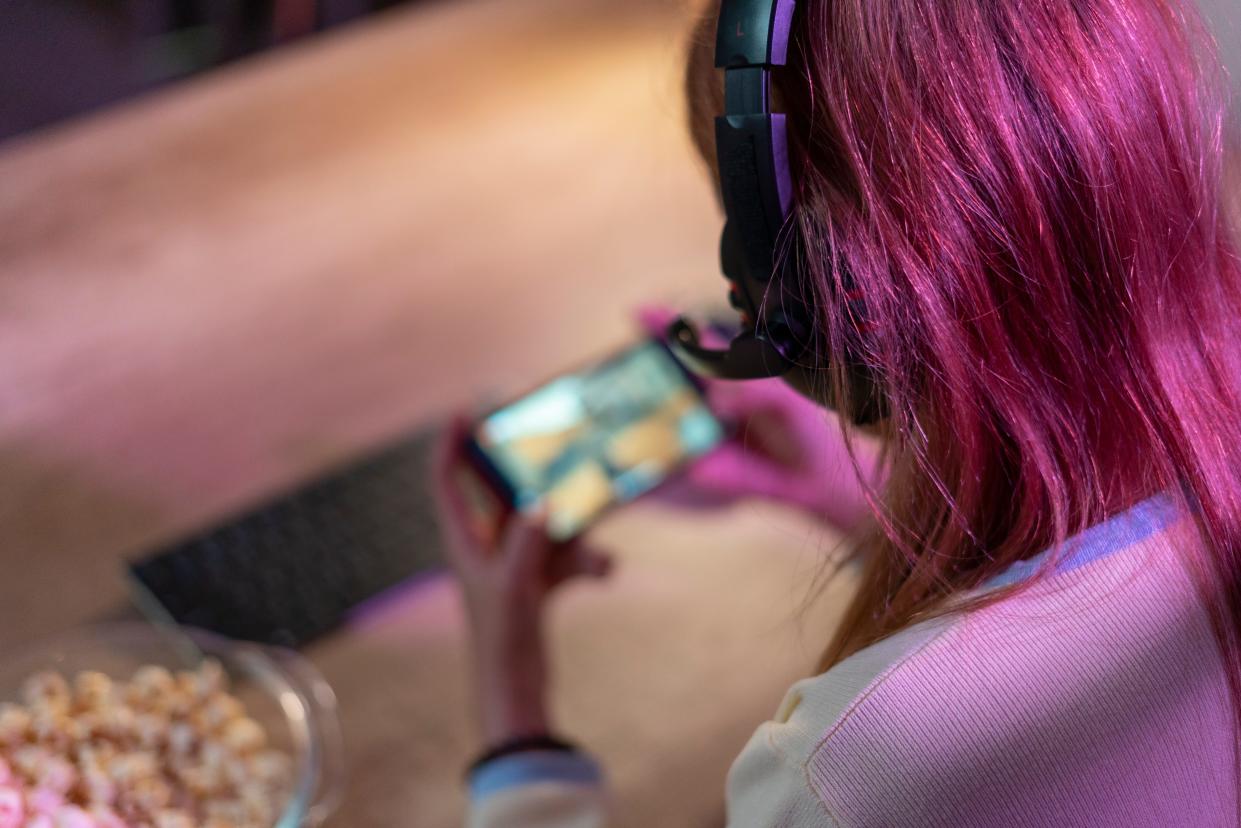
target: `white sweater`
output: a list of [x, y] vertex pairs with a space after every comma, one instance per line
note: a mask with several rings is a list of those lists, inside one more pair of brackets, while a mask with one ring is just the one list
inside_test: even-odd
[[[1223, 659], [1184, 560], [1198, 542], [1192, 521], [1161, 495], [1074, 538], [1063, 550], [1016, 565], [985, 588], [1030, 580], [1020, 593], [982, 610], [918, 624], [856, 654], [823, 674], [794, 684], [771, 721], [761, 724], [733, 766], [727, 781], [728, 825], [737, 828], [809, 828], [813, 826], [1238, 826], [1238, 734]], [[544, 751], [512, 755], [493, 761], [473, 774], [468, 824], [473, 828], [596, 828], [607, 824], [604, 789], [597, 766], [585, 755]]]

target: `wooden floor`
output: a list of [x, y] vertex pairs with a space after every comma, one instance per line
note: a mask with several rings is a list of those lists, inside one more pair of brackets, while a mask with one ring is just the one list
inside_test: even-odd
[[[125, 557], [198, 528], [457, 407], [503, 396], [631, 338], [631, 308], [650, 301], [692, 306], [722, 298], [714, 257], [720, 219], [706, 178], [684, 134], [679, 72], [687, 12], [672, 0], [461, 0], [421, 4], [76, 123], [7, 144], [0, 152], [0, 552], [5, 568], [0, 615], [0, 647], [114, 612], [125, 603], [120, 564]], [[620, 826], [708, 825], [719, 822], [723, 778], [731, 759], [827, 638], [845, 583], [797, 621], [806, 581], [835, 539], [792, 514], [747, 505], [709, 516], [646, 503], [617, 513], [598, 533], [621, 557], [615, 584], [577, 589], [556, 610], [554, 633], [565, 729], [602, 755], [616, 787]], [[461, 814], [460, 766], [476, 745], [465, 714], [461, 619], [452, 583], [438, 577], [410, 587], [346, 631], [309, 650], [340, 695], [351, 775], [339, 828], [457, 825]]]

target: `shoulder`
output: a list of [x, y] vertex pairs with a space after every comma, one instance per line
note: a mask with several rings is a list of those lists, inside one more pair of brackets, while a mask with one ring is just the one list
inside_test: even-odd
[[[1209, 655], [1210, 625], [1181, 553], [1193, 539], [1190, 526], [1182, 523], [1074, 570], [1038, 579], [1010, 596], [975, 611], [945, 615], [910, 627], [850, 657], [823, 674], [794, 684], [786, 696], [774, 723], [787, 725], [777, 738], [791, 757], [807, 761], [845, 731], [873, 720], [878, 731], [900, 728], [903, 735], [919, 728], [942, 728], [960, 717], [953, 710], [967, 710], [986, 721], [996, 717], [1008, 720], [1022, 710], [1052, 711], [1070, 691], [1076, 702], [1110, 696], [1116, 682], [1133, 682], [1133, 669], [1157, 666], [1181, 652], [1194, 659]], [[1207, 667], [1218, 667], [1217, 659], [1207, 658]]]
[[728, 780], [729, 825], [763, 826], [774, 823], [783, 826], [840, 825], [832, 804], [819, 793], [812, 775], [814, 758], [834, 726], [846, 721], [884, 681], [908, 659], [925, 648], [953, 624], [945, 619], [913, 627], [862, 651], [821, 676], [801, 680], [788, 691], [773, 719], [760, 726], [732, 767]]
[[[1225, 675], [1207, 620], [1176, 550], [1177, 533], [1162, 534], [1067, 574], [1050, 577], [986, 609], [919, 624], [862, 651], [822, 675], [794, 684], [774, 719], [761, 727], [733, 769], [737, 780], [778, 762], [817, 806], [839, 824], [969, 824], [968, 813], [982, 824], [1021, 824], [1020, 811], [1045, 799], [1051, 793], [1082, 808], [1115, 809], [1117, 796], [1129, 802], [1178, 801], [1178, 785], [1197, 785], [1193, 774], [1219, 775], [1206, 766], [1226, 747], [1229, 726]], [[1082, 781], [1103, 769], [1126, 783], [1095, 786]], [[1153, 771], [1169, 762], [1187, 768], [1180, 779]]]

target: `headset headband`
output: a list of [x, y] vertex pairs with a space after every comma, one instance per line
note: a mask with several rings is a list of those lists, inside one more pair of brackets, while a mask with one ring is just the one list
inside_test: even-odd
[[[680, 360], [692, 371], [703, 376], [737, 380], [778, 377], [817, 399], [828, 390], [820, 375], [829, 362], [824, 346], [816, 343], [815, 309], [807, 305], [796, 257], [777, 249], [787, 241], [791, 252], [801, 247], [794, 227], [785, 228], [792, 207], [792, 186], [785, 115], [771, 112], [770, 71], [786, 64], [795, 0], [722, 0], [716, 39], [715, 66], [724, 70], [724, 114], [716, 118], [715, 131], [720, 188], [726, 216], [721, 242], [721, 269], [732, 284], [730, 300], [750, 328], [732, 339], [726, 351], [704, 347], [693, 324], [681, 317], [669, 329], [670, 345]], [[885, 416], [887, 407], [878, 382], [866, 363], [848, 351], [833, 356], [850, 388], [850, 415], [855, 423], [866, 424]], [[845, 273], [846, 292], [840, 298], [855, 316], [862, 315], [862, 304]]]
[[727, 219], [721, 242], [722, 269], [733, 284], [731, 299], [735, 307], [755, 323], [755, 329], [735, 338], [726, 352], [703, 347], [693, 326], [685, 319], [676, 320], [670, 332], [672, 345], [680, 358], [695, 372], [712, 377], [740, 379], [780, 376], [791, 370], [796, 354], [788, 352], [787, 321], [762, 312], [765, 298], [777, 266], [777, 243], [791, 207], [792, 193], [785, 115], [771, 112], [770, 89], [771, 68], [785, 65], [795, 0], [722, 0], [716, 37], [715, 66], [724, 70], [725, 112], [714, 122], [720, 187]]
[[[774, 270], [776, 240], [789, 213], [792, 197], [785, 115], [770, 112], [770, 68], [786, 63], [789, 24], [794, 4], [793, 0], [773, 3], [724, 3], [717, 35], [716, 65], [725, 73], [725, 114], [716, 119], [716, 141], [721, 189], [729, 222], [743, 246], [749, 275], [769, 279]], [[756, 14], [754, 7], [766, 6], [766, 15]], [[781, 9], [786, 16], [780, 20]]]

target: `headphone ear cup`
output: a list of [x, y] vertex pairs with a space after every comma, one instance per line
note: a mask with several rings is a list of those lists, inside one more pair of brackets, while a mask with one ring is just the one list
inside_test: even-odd
[[797, 318], [799, 314], [789, 314], [787, 309], [768, 311], [760, 326], [763, 336], [771, 342], [787, 360], [795, 364], [805, 364], [815, 359], [807, 335], [808, 329], [803, 320]]
[[803, 269], [805, 258], [796, 222], [787, 225], [781, 237], [782, 254], [776, 257], [775, 270], [767, 284], [763, 305], [764, 313], [760, 327], [790, 362], [809, 367], [816, 366], [824, 357], [825, 350], [819, 333], [821, 326], [816, 323], [816, 304]]
[[[825, 294], [811, 289], [806, 276], [797, 263], [804, 261], [796, 236], [791, 238], [793, 244], [773, 284], [778, 284], [780, 291], [779, 308], [769, 310], [763, 322], [764, 329], [773, 343], [794, 367], [785, 380], [805, 395], [838, 410], [842, 401], [835, 399], [831, 375], [834, 370], [841, 370], [849, 399], [849, 416], [856, 425], [869, 425], [887, 416], [889, 411], [879, 378], [854, 346], [860, 347], [865, 333], [865, 303], [851, 275], [843, 274], [841, 290]], [[817, 302], [833, 302], [833, 309], [845, 313], [849, 320], [857, 324], [856, 339], [846, 343], [844, 353], [835, 353], [827, 341]]]
[[730, 223], [726, 223], [721, 235], [720, 246], [721, 269], [725, 277], [730, 283], [729, 301], [733, 308], [752, 319], [757, 313], [746, 288], [749, 283], [748, 274], [748, 267], [744, 245], [738, 234]]
[[721, 233], [720, 244], [720, 255], [721, 269], [725, 277], [732, 282], [740, 284], [747, 276], [748, 269], [746, 265], [745, 250], [739, 235], [734, 228], [731, 222], [726, 222]]

